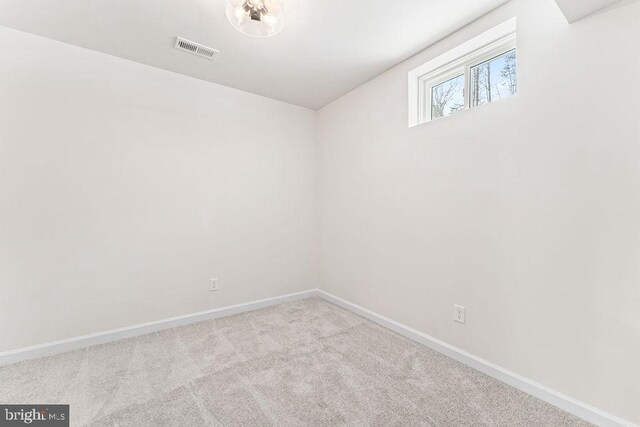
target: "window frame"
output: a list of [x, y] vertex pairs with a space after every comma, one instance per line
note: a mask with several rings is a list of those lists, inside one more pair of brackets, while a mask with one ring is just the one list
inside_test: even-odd
[[471, 88], [472, 82], [471, 69], [476, 66], [501, 56], [515, 49], [517, 56], [516, 34], [512, 33], [497, 40], [485, 46], [475, 50], [460, 58], [419, 77], [418, 80], [418, 124], [424, 123], [443, 118], [447, 116], [432, 118], [432, 92], [433, 87], [437, 86], [453, 78], [464, 75], [464, 87], [463, 91], [464, 103], [463, 111], [473, 108], [471, 100]]
[[[482, 58], [485, 58], [475, 62], [468, 67], [469, 75], [471, 79], [471, 69], [475, 68], [475, 67], [491, 61], [500, 57], [512, 51], [516, 51], [516, 64], [517, 62], [517, 48], [515, 44], [515, 37], [512, 46], [510, 43], [498, 48], [493, 52], [489, 52]], [[468, 101], [468, 108], [475, 108], [496, 101], [496, 100], [477, 105], [472, 105], [472, 98], [473, 97], [469, 96]], [[470, 80], [467, 89], [469, 94], [471, 95], [471, 90], [472, 80]], [[513, 96], [517, 95], [517, 69], [516, 72], [516, 91]]]
[[433, 109], [433, 88], [450, 80], [460, 76], [464, 76], [464, 81], [463, 96], [465, 105], [463, 109], [466, 109], [467, 99], [466, 101], [467, 85], [467, 79], [465, 67], [458, 67], [444, 70], [440, 73], [438, 73], [428, 80], [420, 79], [419, 84], [419, 114], [422, 123], [429, 121], [436, 120], [445, 116], [434, 118], [432, 117]]
[[[439, 77], [440, 73], [460, 67], [473, 66], [484, 60], [491, 59], [492, 54], [491, 49], [496, 48], [500, 56], [499, 48], [500, 42], [512, 41], [513, 45], [504, 47], [504, 53], [512, 46], [517, 49], [516, 42], [517, 18], [513, 17], [501, 23], [434, 57], [412, 69], [407, 74], [407, 88], [408, 92], [407, 101], [407, 116], [409, 128], [432, 121], [433, 120], [425, 120], [425, 111], [430, 110], [431, 96], [429, 92], [429, 99], [425, 99], [425, 89], [424, 84], [431, 79]], [[465, 71], [465, 85], [470, 86], [470, 72]], [[431, 86], [438, 85], [437, 81], [432, 81]], [[465, 60], [473, 63], [466, 65]], [[424, 101], [429, 101], [428, 106]], [[470, 91], [467, 87], [466, 92]]]

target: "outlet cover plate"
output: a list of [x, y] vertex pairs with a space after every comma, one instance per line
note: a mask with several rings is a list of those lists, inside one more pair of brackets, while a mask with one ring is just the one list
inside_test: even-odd
[[454, 306], [454, 313], [453, 315], [454, 321], [465, 324], [466, 319], [466, 308], [463, 306], [456, 304]]

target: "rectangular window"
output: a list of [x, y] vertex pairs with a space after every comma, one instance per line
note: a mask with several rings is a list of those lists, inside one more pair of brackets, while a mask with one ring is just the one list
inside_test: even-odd
[[473, 107], [517, 94], [516, 63], [516, 50], [513, 49], [505, 53], [475, 66], [471, 67], [471, 106]]
[[517, 93], [517, 61], [515, 23], [515, 18], [486, 32], [409, 73], [409, 122], [410, 126], [452, 115], [458, 112], [509, 97]]

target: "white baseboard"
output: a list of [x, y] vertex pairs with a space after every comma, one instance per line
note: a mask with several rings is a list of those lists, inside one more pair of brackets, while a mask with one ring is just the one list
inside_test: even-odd
[[297, 293], [185, 315], [108, 331], [37, 345], [4, 352], [0, 352], [0, 366], [35, 358], [43, 357], [128, 338], [201, 321], [252, 311], [284, 303], [317, 296], [387, 328], [456, 360], [587, 421], [603, 427], [616, 426], [639, 427], [634, 424], [558, 392], [527, 378], [507, 370], [499, 366], [379, 314], [319, 289], [314, 289]]
[[318, 295], [326, 300], [413, 340], [481, 372], [497, 379], [591, 423], [605, 427], [616, 426], [639, 427], [634, 424], [573, 398], [513, 372], [507, 370], [497, 365], [402, 324], [379, 314], [321, 290], [317, 290]]
[[96, 345], [147, 334], [162, 330], [197, 322], [257, 310], [271, 306], [319, 295], [316, 289], [256, 301], [199, 312], [112, 330], [31, 346], [9, 351], [0, 352], [0, 366], [35, 358], [44, 357]]

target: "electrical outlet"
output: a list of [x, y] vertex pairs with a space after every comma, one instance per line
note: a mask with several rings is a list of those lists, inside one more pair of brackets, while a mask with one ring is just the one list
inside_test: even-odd
[[210, 292], [214, 292], [219, 290], [218, 287], [218, 278], [211, 278], [210, 281]]
[[465, 324], [466, 312], [466, 308], [463, 306], [455, 304], [454, 307], [454, 312], [453, 317], [454, 321]]

